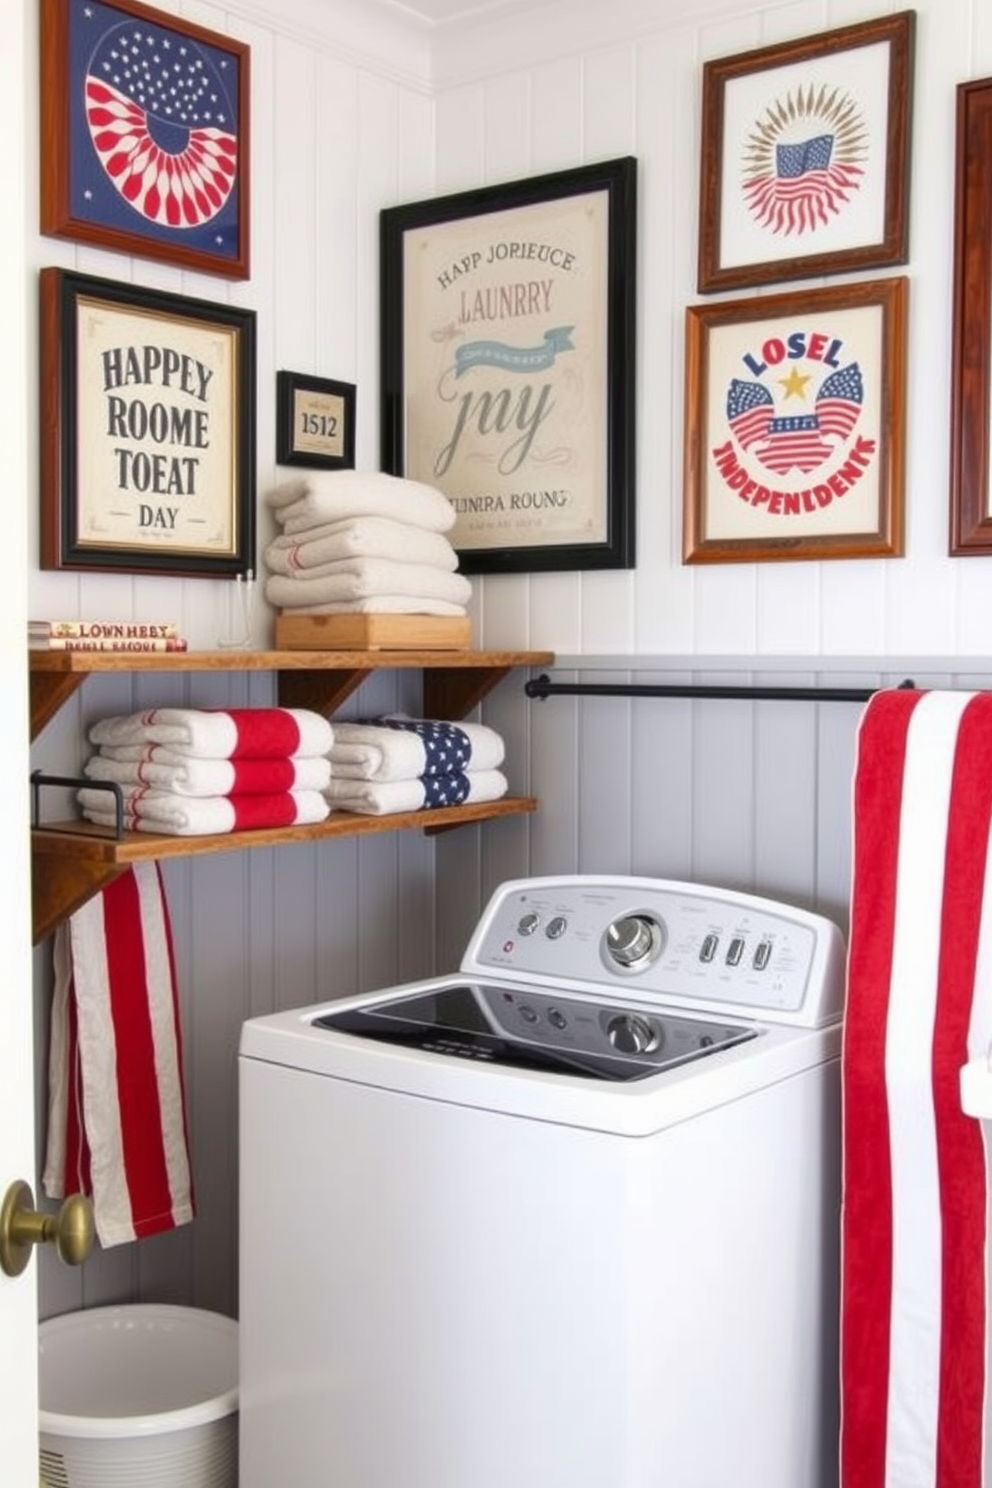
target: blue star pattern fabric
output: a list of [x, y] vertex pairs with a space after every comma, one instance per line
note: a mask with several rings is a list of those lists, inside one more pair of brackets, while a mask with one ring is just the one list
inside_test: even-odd
[[422, 782], [424, 790], [424, 809], [461, 805], [469, 796], [470, 782], [467, 774], [462, 771], [423, 777]]
[[[424, 779], [464, 772], [470, 768], [472, 749], [471, 741], [465, 732], [452, 723], [432, 721], [396, 719], [385, 717], [373, 721], [376, 726], [404, 730], [416, 733], [423, 743], [426, 761], [423, 775]], [[442, 804], [458, 804], [455, 800]]]

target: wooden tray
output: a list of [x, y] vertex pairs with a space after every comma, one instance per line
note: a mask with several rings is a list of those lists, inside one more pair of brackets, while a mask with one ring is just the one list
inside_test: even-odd
[[471, 650], [471, 618], [406, 614], [297, 615], [285, 613], [275, 617], [275, 646], [277, 650]]

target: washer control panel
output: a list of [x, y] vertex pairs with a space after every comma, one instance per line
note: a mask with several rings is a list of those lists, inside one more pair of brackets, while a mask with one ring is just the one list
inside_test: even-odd
[[[517, 881], [502, 885], [486, 909], [463, 959], [461, 970], [609, 992], [648, 1002], [707, 1008], [815, 1027], [838, 1016], [843, 1005], [844, 943], [836, 924], [808, 911], [736, 891], [664, 880], [578, 877]], [[620, 1036], [637, 1040], [636, 1028]]]

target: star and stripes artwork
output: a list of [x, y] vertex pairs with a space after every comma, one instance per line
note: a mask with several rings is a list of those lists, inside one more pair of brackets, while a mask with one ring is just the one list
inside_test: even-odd
[[63, 26], [68, 117], [68, 170], [64, 222], [42, 222], [45, 229], [238, 277], [247, 277], [247, 47], [129, 0], [68, 0], [61, 20], [52, 19], [50, 0], [43, 0], [43, 47], [58, 49], [57, 26]]
[[863, 111], [856, 99], [838, 88], [811, 84], [774, 101], [754, 127], [744, 148], [741, 189], [750, 212], [761, 226], [780, 236], [806, 237], [827, 224], [856, 196], [863, 182], [869, 153], [869, 138]]
[[915, 11], [901, 12], [704, 62], [698, 289], [703, 293], [906, 263], [909, 249], [908, 205]]
[[812, 410], [801, 413], [780, 412], [770, 389], [762, 382], [733, 377], [727, 390], [726, 403], [727, 422], [740, 446], [765, 468], [783, 477], [793, 471], [808, 475], [835, 457], [839, 446], [851, 433], [858, 421], [864, 400], [864, 386], [860, 365], [855, 361], [831, 373], [822, 380], [814, 396]]
[[752, 557], [898, 556], [902, 553], [905, 414], [905, 345], [907, 330], [908, 279], [890, 278], [872, 282], [689, 307], [686, 317], [686, 360], [691, 372], [686, 420], [684, 561], [751, 561]]

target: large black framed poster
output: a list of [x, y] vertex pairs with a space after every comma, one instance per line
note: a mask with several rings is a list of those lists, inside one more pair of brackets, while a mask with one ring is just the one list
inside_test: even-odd
[[633, 567], [634, 560], [634, 359], [636, 280], [636, 160], [626, 158], [386, 209], [381, 215], [382, 461], [385, 470], [433, 485], [447, 494], [457, 511], [451, 538], [463, 571], [481, 573]]

